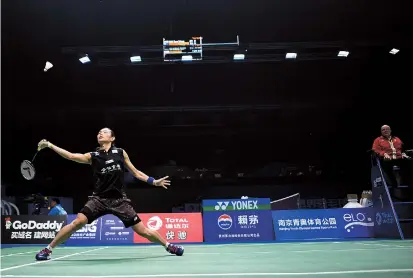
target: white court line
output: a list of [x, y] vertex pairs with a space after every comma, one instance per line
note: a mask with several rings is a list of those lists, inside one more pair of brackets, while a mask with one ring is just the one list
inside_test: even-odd
[[361, 243], [357, 243], [355, 244], [370, 246], [375, 246], [390, 247], [412, 247], [412, 245], [399, 245], [389, 244], [391, 245], [385, 244], [377, 244]]
[[408, 269], [384, 269], [362, 270], [335, 271], [317, 272], [301, 272], [293, 273], [295, 272], [287, 273], [278, 272], [258, 273], [213, 273], [173, 274], [153, 274], [131, 275], [119, 275], [97, 276], [69, 276], [61, 275], [57, 276], [39, 275], [5, 275], [1, 277], [36, 278], [49, 278], [53, 277], [76, 278], [133, 278], [156, 277], [203, 277], [226, 276], [298, 276], [321, 275], [349, 274], [366, 273], [382, 273], [405, 272], [413, 272], [413, 268]]
[[30, 254], [38, 252], [39, 251], [32, 251], [28, 252], [14, 253], [11, 254], [3, 255], [2, 254], [1, 258], [6, 257], [17, 255]]
[[[13, 253], [5, 255], [1, 255], [0, 257], [2, 258], [4, 257], [17, 256], [21, 256], [23, 255], [28, 256], [26, 255], [31, 254], [39, 252], [39, 250], [37, 251], [31, 251], [25, 252]], [[67, 248], [60, 248], [62, 247], [58, 248], [61, 250], [68, 251], [72, 249], [71, 247], [70, 249], [66, 247]], [[76, 248], [72, 248], [75, 249], [85, 249], [82, 247], [78, 247]], [[107, 247], [106, 247], [104, 248], [109, 248]]]
[[[308, 253], [317, 252], [330, 252], [328, 253], [335, 252], [342, 252], [351, 251], [349, 252], [356, 251], [368, 251], [387, 250], [412, 250], [413, 252], [413, 247], [407, 247], [403, 248], [399, 247], [390, 247], [388, 248], [367, 248], [361, 249], [363, 248], [344, 249], [335, 249], [331, 250], [323, 249], [303, 250], [293, 250], [290, 252], [297, 252], [301, 253], [310, 252]], [[289, 251], [285, 251], [283, 252], [287, 252]]]
[[[413, 252], [413, 247], [407, 247], [403, 248], [397, 247], [392, 247], [390, 248], [364, 248], [342, 249], [335, 249], [331, 250], [325, 249], [298, 250], [285, 250], [263, 251], [258, 251], [248, 253], [250, 254], [276, 254], [280, 252], [284, 253], [288, 252], [301, 253], [324, 252], [330, 252], [328, 253], [337, 252], [342, 252], [365, 251], [374, 251], [381, 250], [379, 251], [388, 250], [412, 250]], [[239, 252], [193, 252], [187, 251], [187, 255], [239, 255]], [[107, 255], [111, 257], [114, 255], [119, 255], [121, 254], [125, 256], [125, 252], [115, 252], [111, 251], [111, 252], [107, 254], [102, 254]], [[126, 252], [127, 256], [136, 255], [149, 255], [145, 253], [135, 253], [133, 254]], [[100, 254], [85, 254], [85, 256], [103, 256]], [[155, 253], [150, 255], [156, 255]], [[28, 256], [26, 255], [20, 255], [23, 256]]]
[[19, 265], [11, 267], [5, 268], [0, 269], [0, 272], [24, 267], [28, 266], [33, 265], [50, 262], [73, 256], [91, 252], [96, 251], [103, 249], [105, 249], [108, 247], [101, 247], [103, 248], [98, 248], [81, 252], [79, 252], [63, 256], [53, 259], [43, 261], [39, 261], [31, 263]]
[[[225, 247], [246, 247], [263, 246], [283, 244], [284, 243], [280, 243], [270, 242], [268, 243], [258, 243], [240, 244], [236, 243], [220, 244], [183, 244], [182, 246], [185, 248], [193, 247], [194, 248], [204, 248]], [[137, 245], [125, 246], [112, 246], [113, 248], [120, 249], [133, 247], [138, 248], [158, 248], [162, 246], [160, 245], [143, 245], [135, 244]]]

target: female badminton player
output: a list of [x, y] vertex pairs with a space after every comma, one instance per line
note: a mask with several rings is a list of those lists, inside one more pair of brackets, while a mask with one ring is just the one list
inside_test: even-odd
[[138, 179], [155, 186], [166, 188], [170, 185], [170, 181], [165, 177], [157, 180], [148, 176], [135, 168], [131, 162], [126, 152], [122, 149], [114, 146], [115, 134], [110, 128], [103, 128], [98, 132], [97, 139], [100, 146], [96, 151], [83, 154], [77, 153], [72, 153], [56, 146], [46, 140], [40, 141], [38, 145], [39, 150], [46, 148], [50, 148], [64, 158], [79, 163], [90, 164], [93, 170], [95, 182], [94, 191], [85, 205], [78, 214], [76, 219], [61, 229], [51, 243], [45, 248], [35, 255], [36, 260], [47, 260], [51, 259], [51, 255], [54, 248], [69, 238], [75, 232], [87, 224], [106, 214], [112, 214], [118, 217], [123, 223], [126, 228], [131, 227], [139, 235], [153, 242], [161, 244], [170, 253], [178, 256], [182, 256], [184, 252], [184, 247], [171, 244], [164, 239], [158, 232], [146, 228], [135, 211], [125, 192], [124, 179], [124, 173], [125, 167]]

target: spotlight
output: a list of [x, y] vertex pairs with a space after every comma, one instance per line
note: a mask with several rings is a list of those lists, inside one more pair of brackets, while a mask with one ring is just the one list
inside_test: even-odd
[[130, 61], [133, 62], [141, 62], [142, 60], [141, 61], [141, 56], [132, 56], [131, 58], [130, 56]]
[[193, 58], [192, 55], [183, 55], [181, 59], [183, 61], [192, 61]]
[[79, 61], [83, 64], [90, 62], [90, 60], [88, 56], [89, 55], [85, 55], [85, 56], [79, 59]]
[[44, 68], [44, 72], [46, 72], [53, 67], [53, 64], [48, 61], [47, 61]]
[[297, 53], [287, 53], [286, 55], [286, 59], [296, 59], [297, 55]]
[[339, 57], [347, 57], [349, 54], [349, 52], [347, 51], [339, 51], [338, 56]]
[[389, 53], [394, 55], [398, 53], [400, 50], [398, 49], [393, 48]]
[[245, 54], [234, 54], [233, 60], [244, 60], [245, 58]]

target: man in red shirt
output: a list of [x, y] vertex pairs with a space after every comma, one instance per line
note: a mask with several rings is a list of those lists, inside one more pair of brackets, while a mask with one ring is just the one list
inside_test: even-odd
[[383, 170], [388, 177], [390, 184], [388, 185], [400, 185], [400, 176], [397, 171], [393, 173], [393, 169], [396, 165], [399, 169], [403, 163], [402, 160], [410, 157], [405, 154], [402, 150], [403, 146], [403, 142], [397, 137], [391, 135], [391, 128], [387, 125], [383, 125], [381, 128], [381, 135], [374, 140], [372, 148], [374, 152], [378, 154], [382, 161], [381, 165]]

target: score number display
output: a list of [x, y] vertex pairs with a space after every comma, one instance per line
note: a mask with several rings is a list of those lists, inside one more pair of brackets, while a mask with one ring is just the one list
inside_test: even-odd
[[164, 61], [181, 61], [183, 56], [192, 56], [192, 60], [202, 60], [202, 37], [193, 37], [188, 40], [169, 40], [163, 39], [163, 53]]

